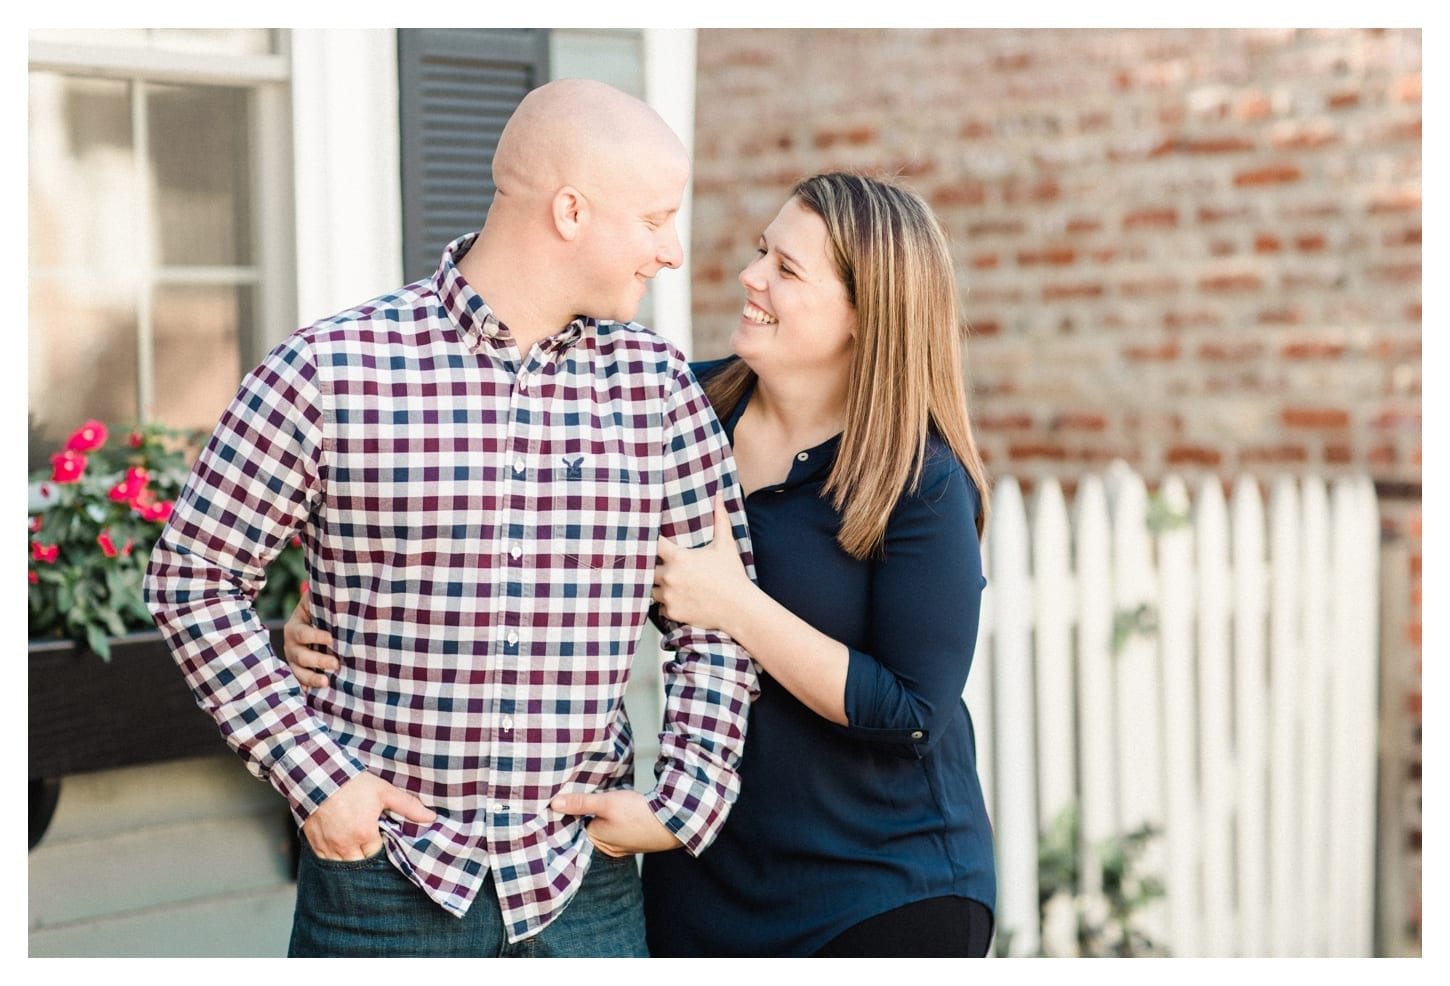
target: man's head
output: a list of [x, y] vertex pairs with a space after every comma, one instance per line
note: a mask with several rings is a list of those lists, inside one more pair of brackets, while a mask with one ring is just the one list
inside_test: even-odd
[[[492, 263], [505, 262], [510, 248], [527, 276], [541, 315], [567, 319], [578, 314], [618, 320], [633, 319], [650, 279], [663, 267], [678, 267], [683, 254], [675, 223], [689, 173], [689, 160], [682, 142], [650, 106], [608, 85], [591, 80], [564, 79], [536, 88], [524, 98], [504, 129], [494, 157], [493, 174], [497, 191], [481, 243]], [[498, 272], [484, 270], [496, 293], [503, 288]], [[484, 298], [494, 305], [496, 299], [483, 287]]]

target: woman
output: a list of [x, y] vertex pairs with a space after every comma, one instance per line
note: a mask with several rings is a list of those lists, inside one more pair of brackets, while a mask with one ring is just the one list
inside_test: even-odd
[[820, 955], [849, 956], [984, 955], [991, 940], [995, 885], [991, 832], [976, 770], [973, 728], [961, 696], [974, 650], [983, 580], [978, 542], [986, 514], [986, 479], [970, 428], [961, 373], [960, 325], [953, 268], [942, 229], [919, 197], [887, 182], [859, 176], [826, 173], [802, 181], [760, 238], [756, 259], [739, 275], [747, 297], [731, 341], [736, 357], [695, 368], [733, 445], [750, 527], [758, 584], [750, 581], [728, 539], [691, 551], [662, 541], [654, 597], [669, 619], [725, 630], [754, 655], [763, 673], [741, 764], [742, 790], [717, 840], [697, 858], [678, 850], [643, 857], [647, 928], [652, 955]]

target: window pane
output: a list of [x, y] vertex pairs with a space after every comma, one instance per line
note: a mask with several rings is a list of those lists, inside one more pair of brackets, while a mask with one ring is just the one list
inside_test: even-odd
[[160, 265], [167, 266], [249, 265], [252, 261], [250, 177], [248, 172], [247, 121], [247, 96], [245, 90], [219, 87], [148, 86], [147, 112], [150, 162]]
[[42, 466], [72, 432], [86, 420], [94, 418], [119, 426], [138, 420], [136, 321], [135, 308], [124, 299], [88, 297], [67, 280], [47, 278], [31, 281], [28, 353], [28, 376], [30, 423], [29, 448], [30, 469]]
[[53, 448], [89, 417], [122, 422], [138, 417], [135, 289], [145, 275], [140, 263], [137, 181], [134, 164], [129, 85], [123, 81], [65, 77], [40, 71], [29, 76], [28, 197], [30, 288], [28, 377], [32, 465], [45, 462]]
[[[99, 274], [103, 281], [113, 282], [127, 273], [133, 285], [139, 256], [136, 171], [134, 163], [129, 84], [123, 81], [68, 77], [36, 71], [29, 78], [29, 190], [30, 262], [32, 269], [67, 267]], [[91, 290], [95, 285], [76, 285], [81, 290]]]
[[81, 29], [48, 28], [30, 30], [30, 40], [87, 46], [126, 47], [140, 47], [161, 50], [233, 55], [271, 54], [275, 52], [275, 31], [270, 29], [200, 29], [110, 28]]
[[239, 328], [253, 319], [253, 288], [221, 285], [197, 286], [159, 286], [153, 296], [156, 402], [154, 418], [173, 427], [199, 427], [210, 431], [237, 390], [241, 377]]

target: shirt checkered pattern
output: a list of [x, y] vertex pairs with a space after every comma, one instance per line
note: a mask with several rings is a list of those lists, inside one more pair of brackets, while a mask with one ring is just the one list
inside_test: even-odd
[[[267, 779], [287, 798], [299, 823], [344, 782], [365, 769], [416, 795], [439, 816], [426, 826], [386, 813], [381, 822], [389, 859], [449, 912], [464, 914], [491, 870], [511, 940], [535, 934], [563, 908], [581, 881], [592, 851], [581, 822], [546, 806], [556, 793], [632, 785], [632, 732], [622, 705], [629, 668], [647, 616], [659, 534], [696, 546], [710, 538], [713, 495], [723, 487], [748, 564], [748, 532], [726, 439], [684, 359], [669, 343], [639, 326], [580, 318], [524, 355], [454, 266], [473, 238], [451, 243], [435, 276], [295, 332], [248, 375], [203, 452], [152, 555], [147, 600], [199, 702], [256, 775]], [[748, 654], [721, 634], [670, 624], [664, 637], [665, 720], [650, 807], [693, 854], [713, 840], [739, 787], [736, 771], [757, 676]], [[331, 634], [342, 666], [330, 687], [303, 693], [251, 606], [269, 563], [296, 532], [306, 545], [314, 621]]]

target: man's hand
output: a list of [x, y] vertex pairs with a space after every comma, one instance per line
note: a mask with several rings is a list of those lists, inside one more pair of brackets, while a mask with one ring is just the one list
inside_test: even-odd
[[302, 830], [317, 857], [330, 860], [362, 860], [374, 854], [382, 847], [379, 821], [384, 811], [391, 811], [415, 822], [430, 823], [437, 815], [413, 795], [371, 774], [361, 773], [350, 779], [324, 801], [305, 821]]
[[329, 685], [329, 675], [341, 667], [340, 661], [333, 655], [314, 648], [329, 648], [333, 645], [329, 634], [313, 626], [308, 594], [304, 592], [284, 627], [284, 656], [303, 690]]
[[594, 793], [577, 792], [557, 795], [550, 801], [550, 807], [566, 815], [595, 816], [585, 830], [597, 849], [609, 856], [620, 857], [640, 852], [660, 851], [678, 848], [682, 843], [653, 815], [643, 794], [637, 791], [621, 789]]

